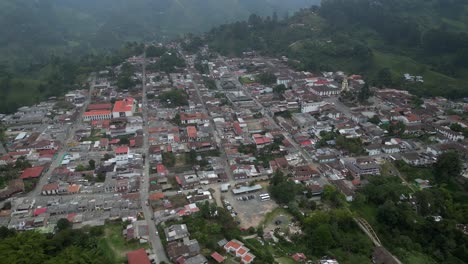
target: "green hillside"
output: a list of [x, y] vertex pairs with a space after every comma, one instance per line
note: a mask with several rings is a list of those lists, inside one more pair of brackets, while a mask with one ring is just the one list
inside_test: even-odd
[[39, 1], [19, 0], [0, 0], [0, 33], [2, 37], [0, 41], [0, 62], [21, 69], [28, 63], [39, 63], [47, 60], [50, 55], [66, 55], [70, 56], [97, 51], [119, 48], [123, 43], [130, 41], [159, 41], [171, 39], [185, 33], [201, 33], [216, 25], [244, 19], [251, 13], [258, 13], [265, 16], [270, 15], [274, 12], [283, 15], [303, 7], [307, 7], [318, 0], [180, 0], [79, 0], [43, 0]]
[[[468, 2], [463, 0], [388, 0], [384, 1], [358, 0], [323, 0], [321, 6], [300, 11], [288, 19], [281, 21], [266, 20], [252, 15], [247, 21], [222, 26], [214, 29], [207, 36], [207, 42], [214, 48], [225, 55], [239, 55], [242, 51], [253, 50], [272, 56], [285, 55], [289, 57], [292, 65], [301, 70], [344, 70], [366, 75], [375, 85], [405, 88], [416, 94], [423, 96], [440, 95], [450, 97], [468, 97]], [[407, 83], [403, 81], [403, 73], [423, 76], [424, 83]]]

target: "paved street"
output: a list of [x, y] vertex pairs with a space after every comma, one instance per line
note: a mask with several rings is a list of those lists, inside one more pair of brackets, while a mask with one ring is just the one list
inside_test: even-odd
[[73, 140], [76, 130], [80, 127], [82, 123], [82, 119], [81, 117], [86, 110], [91, 101], [91, 98], [94, 91], [94, 86], [96, 77], [93, 75], [90, 83], [90, 87], [88, 95], [79, 114], [77, 119], [74, 124], [70, 127], [67, 133], [65, 141], [63, 142], [61, 150], [56, 154], [55, 158], [46, 173], [40, 177], [38, 182], [34, 190], [28, 193], [26, 197], [33, 199], [37, 197], [41, 196], [41, 191], [44, 185], [48, 184], [48, 180], [51, 176], [54, 169], [61, 166], [62, 157], [68, 152], [66, 147], [67, 143]]
[[149, 233], [150, 241], [152, 246], [153, 252], [156, 256], [156, 263], [164, 262], [169, 263], [164, 248], [160, 239], [156, 232], [157, 230], [155, 224], [152, 208], [146, 203], [148, 199], [150, 167], [149, 158], [149, 143], [148, 120], [148, 106], [147, 97], [146, 74], [146, 55], [145, 53], [142, 71], [142, 83], [143, 87], [142, 104], [143, 124], [144, 128], [144, 144], [143, 149], [145, 152], [145, 157], [144, 172], [140, 189], [140, 194], [142, 206], [143, 213], [148, 225], [149, 229]]

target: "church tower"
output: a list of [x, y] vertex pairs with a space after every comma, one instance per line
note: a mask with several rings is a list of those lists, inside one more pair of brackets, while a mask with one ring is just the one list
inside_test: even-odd
[[342, 83], [342, 86], [341, 93], [346, 92], [350, 91], [349, 90], [348, 79], [346, 78], [345, 77]]

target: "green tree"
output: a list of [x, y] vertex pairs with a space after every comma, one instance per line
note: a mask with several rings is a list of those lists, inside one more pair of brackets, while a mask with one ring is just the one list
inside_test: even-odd
[[86, 167], [82, 164], [80, 164], [75, 167], [75, 171], [79, 172], [84, 171], [86, 171]]
[[195, 165], [197, 162], [197, 152], [195, 150], [191, 149], [188, 154], [188, 161], [191, 165]]
[[163, 47], [157, 47], [152, 45], [146, 48], [146, 57], [150, 57], [148, 58], [155, 57], [161, 57], [166, 51], [167, 50]]
[[322, 200], [325, 201], [329, 202], [335, 207], [339, 207], [344, 205], [345, 203], [345, 199], [344, 195], [339, 192], [334, 186], [330, 185], [325, 185], [324, 188], [322, 195]]
[[0, 254], [2, 257], [2, 262], [7, 263], [22, 263], [41, 264], [45, 262], [48, 258], [45, 252], [45, 248], [46, 242], [45, 237], [41, 234], [37, 232], [30, 232], [25, 232], [19, 233], [15, 236], [12, 236], [0, 241]]
[[287, 179], [284, 174], [281, 170], [276, 170], [273, 176], [270, 180], [270, 184], [274, 186], [286, 181]]
[[371, 95], [368, 82], [366, 82], [362, 88], [360, 90], [358, 94], [358, 100], [362, 103], [367, 101]]
[[402, 136], [404, 133], [406, 129], [406, 125], [403, 122], [399, 121], [397, 122], [392, 122], [389, 126], [389, 127], [388, 131], [390, 135], [397, 136]]
[[450, 128], [452, 131], [459, 132], [463, 132], [463, 127], [458, 123], [452, 123], [450, 126]]
[[382, 86], [389, 87], [393, 85], [393, 79], [391, 70], [388, 68], [382, 68], [377, 74], [377, 83]]
[[371, 119], [370, 117], [368, 121], [376, 125], [379, 125], [381, 121], [378, 115], [375, 115], [371, 117]]
[[162, 163], [167, 167], [172, 167], [174, 166], [176, 162], [176, 158], [174, 154], [175, 153], [169, 152], [164, 152], [162, 155]]
[[283, 95], [287, 88], [286, 87], [284, 84], [279, 84], [281, 85], [278, 85], [273, 88], [273, 92], [276, 94], [281, 95]]
[[188, 105], [188, 96], [183, 90], [177, 89], [173, 89], [171, 90], [163, 93], [159, 95], [160, 102], [168, 107], [173, 107], [184, 106]]
[[289, 204], [290, 202], [295, 200], [296, 195], [298, 191], [297, 184], [291, 181], [284, 181], [278, 184], [279, 185], [270, 186], [270, 192], [272, 196], [278, 203], [285, 204]]
[[104, 182], [106, 178], [106, 174], [103, 172], [99, 172], [97, 173], [96, 182]]
[[96, 161], [92, 159], [88, 161], [88, 169], [90, 170], [94, 170], [96, 167]]
[[56, 227], [58, 232], [62, 232], [60, 231], [71, 228], [72, 224], [65, 218], [62, 218], [58, 220], [57, 223]]
[[386, 201], [383, 205], [379, 206], [377, 212], [377, 218], [380, 222], [384, 223], [389, 226], [393, 226], [392, 227], [397, 225], [399, 220], [398, 210], [394, 203], [391, 201]]
[[120, 142], [119, 140], [119, 144], [124, 145], [129, 145], [130, 143], [130, 141], [128, 137], [127, 136], [123, 136], [119, 138]]
[[454, 152], [446, 152], [439, 156], [437, 161], [434, 165], [434, 173], [435, 177], [438, 182], [449, 182], [457, 177], [461, 175], [462, 169], [462, 164], [458, 153]]
[[333, 245], [334, 243], [333, 236], [331, 232], [330, 226], [326, 224], [321, 224], [314, 230], [313, 230], [311, 235], [312, 247], [313, 248], [315, 253], [322, 255], [326, 253]]
[[273, 73], [269, 72], [263, 72], [265, 73], [258, 74], [256, 77], [256, 81], [257, 81], [262, 84], [267, 85], [271, 85], [277, 82], [277, 78]]
[[183, 123], [181, 123], [181, 118], [179, 113], [176, 113], [176, 114], [172, 120], [173, 123], [179, 126]]

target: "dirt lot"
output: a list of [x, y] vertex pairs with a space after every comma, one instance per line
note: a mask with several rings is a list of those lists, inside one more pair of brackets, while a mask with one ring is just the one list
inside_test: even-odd
[[[237, 214], [237, 218], [240, 222], [240, 227], [242, 228], [257, 227], [263, 220], [266, 214], [274, 210], [278, 206], [273, 200], [267, 201], [260, 201], [259, 194], [267, 193], [265, 188], [259, 191], [247, 194], [241, 195], [234, 195], [231, 191], [222, 194], [225, 200], [229, 202]], [[245, 201], [241, 200], [237, 200], [238, 197], [246, 196], [254, 194], [255, 198]]]

